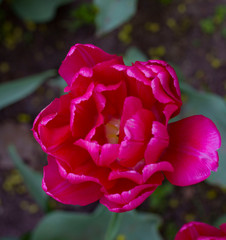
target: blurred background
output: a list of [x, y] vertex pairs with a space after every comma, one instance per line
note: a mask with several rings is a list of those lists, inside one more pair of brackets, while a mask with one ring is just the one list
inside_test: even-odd
[[[79, 43], [91, 43], [101, 48], [106, 52], [125, 56], [125, 61], [128, 63], [134, 60], [157, 59], [165, 60], [174, 66], [182, 83], [182, 96], [190, 112], [197, 114], [200, 109], [214, 118], [215, 122], [224, 134], [223, 146], [225, 147], [226, 120], [226, 4], [226, 0], [76, 0], [0, 0], [0, 237], [26, 237], [44, 216], [44, 212], [37, 204], [27, 189], [21, 173], [16, 169], [8, 152], [8, 144], [14, 144], [23, 162], [36, 171], [41, 172], [47, 158], [33, 138], [31, 130], [33, 120], [40, 111], [56, 97], [60, 96], [64, 83], [57, 73], [60, 65], [72, 45]], [[166, 183], [137, 209], [142, 212], [152, 212], [160, 215], [162, 220], [159, 231], [164, 239], [174, 239], [175, 234], [184, 223], [195, 220], [213, 224], [217, 221], [226, 221], [226, 190], [225, 167], [222, 171], [209, 181], [185, 188], [174, 187]], [[90, 212], [95, 208], [96, 204], [86, 207], [68, 207], [50, 200], [49, 209], [63, 209], [73, 211]], [[221, 159], [220, 166], [225, 166], [225, 148]]]

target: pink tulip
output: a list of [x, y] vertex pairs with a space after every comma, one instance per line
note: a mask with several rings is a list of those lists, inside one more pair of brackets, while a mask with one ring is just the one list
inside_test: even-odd
[[220, 146], [220, 134], [212, 121], [201, 115], [189, 117], [174, 123], [168, 124], [169, 120], [178, 114], [182, 105], [178, 80], [175, 71], [167, 62], [152, 60], [145, 62], [137, 62], [129, 67], [124, 65], [122, 58], [117, 56], [108, 54], [93, 45], [76, 44], [72, 47], [61, 66], [59, 72], [67, 83], [66, 94], [55, 100], [38, 115], [34, 123], [33, 130], [34, 136], [48, 156], [48, 164], [44, 169], [43, 188], [46, 193], [62, 203], [85, 205], [98, 200], [107, 207], [110, 211], [121, 212], [132, 210], [138, 206], [156, 190], [165, 177], [174, 185], [185, 186], [197, 183], [206, 179], [218, 166], [218, 155], [216, 151]]
[[191, 222], [186, 224], [180, 229], [175, 238], [175, 240], [226, 240], [226, 223], [222, 224], [219, 229], [210, 225], [204, 223], [198, 222]]

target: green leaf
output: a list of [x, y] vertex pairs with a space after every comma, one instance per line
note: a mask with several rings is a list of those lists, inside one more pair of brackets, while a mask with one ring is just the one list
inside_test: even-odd
[[67, 83], [66, 82], [62, 77], [58, 76], [55, 78], [51, 78], [53, 79], [49, 80], [47, 84], [52, 87], [54, 87], [59, 88], [62, 94], [66, 94], [64, 93], [64, 89], [67, 87]]
[[19, 17], [25, 20], [28, 20], [33, 21], [38, 23], [42, 22], [46, 22], [52, 20], [55, 16], [57, 8], [62, 5], [65, 4], [72, 2], [74, 0], [12, 0], [11, 4], [13, 9]]
[[219, 228], [220, 225], [224, 223], [226, 223], [226, 214], [224, 215], [223, 215], [219, 218], [217, 219], [214, 225]]
[[213, 34], [215, 30], [215, 27], [214, 22], [212, 18], [205, 18], [207, 19], [202, 19], [200, 22], [200, 26], [203, 32], [209, 34]]
[[[19, 238], [11, 237], [2, 237], [4, 238], [0, 238], [0, 240], [19, 240]], [[0, 4], [1, 2], [1, 0], [0, 0]]]
[[160, 225], [161, 219], [157, 215], [146, 213], [139, 213], [135, 211], [125, 212], [121, 221], [121, 225], [119, 231], [119, 235], [125, 236], [125, 239], [134, 240], [140, 239], [145, 240], [150, 240], [150, 235], [152, 240], [160, 240], [162, 239], [158, 231], [159, 223]]
[[123, 59], [125, 64], [125, 65], [130, 66], [132, 62], [133, 63], [137, 61], [145, 61], [149, 60], [147, 58], [138, 48], [134, 47], [130, 47], [126, 52]]
[[98, 12], [96, 18], [97, 35], [102, 35], [107, 33], [115, 29], [128, 20], [135, 14], [137, 6], [137, 0], [94, 0], [94, 3], [97, 7], [99, 11]]
[[180, 84], [183, 98], [185, 99], [181, 112], [179, 116], [174, 119], [178, 120], [192, 115], [197, 115], [201, 114], [211, 119], [216, 125], [221, 135], [222, 141], [222, 145], [219, 151], [219, 167], [217, 172], [213, 172], [207, 181], [212, 184], [216, 184], [222, 186], [226, 186], [226, 176], [225, 172], [226, 166], [226, 105], [224, 100], [220, 97], [216, 95], [210, 93], [202, 92], [198, 91], [191, 87], [187, 84], [181, 82]]
[[38, 88], [47, 78], [52, 76], [52, 75], [56, 74], [56, 70], [49, 70], [38, 74], [19, 79], [5, 83], [0, 84], [0, 110], [5, 107], [18, 101], [24, 98], [30, 94]]
[[14, 146], [13, 145], [9, 145], [8, 150], [11, 158], [15, 166], [19, 171], [20, 172], [29, 191], [32, 196], [39, 206], [44, 210], [46, 210], [47, 204], [47, 196], [44, 191], [43, 191], [41, 186], [42, 184], [42, 175], [25, 165], [20, 157], [17, 152]]
[[154, 193], [152, 193], [149, 199], [150, 199], [150, 206], [156, 210], [164, 211], [167, 206], [168, 202], [168, 196], [173, 192], [174, 186], [171, 184], [167, 182], [165, 182], [155, 190]]
[[[108, 211], [105, 207], [99, 207], [94, 213], [90, 214], [56, 211], [49, 214], [42, 220], [34, 231], [32, 235], [31, 240], [41, 240], [45, 239], [52, 240], [75, 240], [90, 240], [88, 239], [97, 240], [103, 240], [105, 235], [106, 230], [112, 213]], [[161, 240], [160, 236], [157, 230], [160, 220], [158, 216], [151, 214], [142, 214], [134, 212], [121, 213], [121, 221], [120, 228], [118, 234], [119, 235], [125, 236], [125, 239], [135, 240], [140, 239], [145, 240], [149, 240], [151, 235], [153, 240]]]

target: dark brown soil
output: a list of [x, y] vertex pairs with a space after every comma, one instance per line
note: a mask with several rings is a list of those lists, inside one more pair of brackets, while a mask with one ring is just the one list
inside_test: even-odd
[[[76, 43], [91, 43], [100, 47], [109, 53], [124, 54], [127, 48], [131, 46], [136, 46], [150, 58], [158, 57], [178, 66], [184, 74], [186, 81], [199, 89], [210, 91], [225, 97], [226, 83], [226, 39], [222, 32], [226, 25], [226, 21], [217, 24], [213, 33], [209, 34], [204, 32], [200, 26], [200, 21], [208, 17], [213, 17], [215, 13], [215, 8], [221, 4], [226, 4], [224, 0], [172, 0], [170, 4], [164, 5], [158, 0], [139, 0], [137, 15], [125, 25], [107, 35], [100, 37], [95, 36], [95, 25], [85, 26], [73, 32], [67, 30], [66, 24], [71, 21], [70, 10], [77, 7], [82, 2], [91, 2], [89, 1], [77, 1], [70, 5], [59, 8], [55, 19], [49, 23], [43, 24], [24, 23], [10, 9], [5, 1], [0, 6], [0, 82], [6, 82], [18, 78], [41, 72], [50, 69], [58, 69], [70, 47]], [[40, 171], [45, 163], [45, 156], [31, 134], [32, 123], [35, 117], [49, 102], [60, 94], [59, 89], [51, 87], [46, 82], [32, 95], [0, 111], [0, 233], [0, 237], [7, 236], [20, 236], [32, 230], [44, 214], [34, 202], [25, 189], [21, 178], [15, 170], [7, 153], [7, 144], [14, 143], [24, 161], [33, 168]], [[225, 190], [211, 186], [206, 183], [202, 183], [195, 186], [184, 188], [175, 187], [169, 194], [163, 208], [151, 208], [148, 200], [138, 210], [160, 213], [163, 217], [165, 223], [161, 229], [165, 239], [171, 239], [180, 226], [188, 221], [195, 220], [207, 222], [212, 224], [220, 216], [226, 212], [226, 197]], [[95, 204], [88, 208], [72, 208], [81, 211], [90, 211]], [[12, 24], [8, 31], [4, 33], [5, 24]], [[128, 25], [132, 29], [129, 33], [125, 34]], [[56, 203], [52, 203], [55, 207], [62, 208], [64, 207]]]

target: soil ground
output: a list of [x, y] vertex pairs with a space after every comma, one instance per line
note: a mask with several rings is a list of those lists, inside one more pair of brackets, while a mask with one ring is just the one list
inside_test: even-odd
[[[139, 0], [137, 14], [128, 22], [111, 33], [101, 37], [96, 37], [94, 25], [84, 26], [74, 31], [69, 31], [71, 19], [70, 11], [86, 1], [77, 1], [70, 5], [60, 7], [53, 21], [43, 24], [37, 24], [21, 21], [12, 11], [7, 3], [3, 2], [0, 7], [0, 82], [5, 82], [50, 69], [58, 69], [70, 47], [76, 43], [93, 43], [108, 52], [123, 55], [130, 46], [135, 46], [141, 50], [151, 59], [160, 58], [176, 65], [184, 74], [186, 81], [198, 89], [209, 91], [225, 97], [226, 87], [226, 21], [219, 22], [214, 10], [220, 5], [226, 6], [225, 0], [173, 0], [167, 5], [158, 0]], [[33, 138], [30, 130], [35, 117], [50, 101], [59, 96], [60, 92], [58, 88], [45, 83], [34, 93], [28, 97], [0, 111], [0, 237], [7, 236], [20, 236], [32, 230], [44, 214], [34, 202], [26, 190], [20, 175], [15, 169], [7, 153], [7, 145], [11, 143], [15, 144], [23, 160], [34, 169], [41, 171], [45, 161], [45, 156]], [[201, 183], [197, 185], [184, 188], [175, 187], [161, 199], [160, 204], [152, 205], [148, 199], [138, 210], [160, 213], [164, 221], [161, 229], [164, 239], [172, 239], [178, 229], [186, 222], [194, 220], [206, 222], [213, 224], [226, 210], [226, 190], [218, 187], [211, 186], [206, 183]], [[213, 31], [201, 26], [202, 19], [215, 18]], [[77, 211], [91, 211], [95, 205], [84, 208], [68, 208]], [[51, 203], [57, 208], [66, 208], [53, 201]]]

